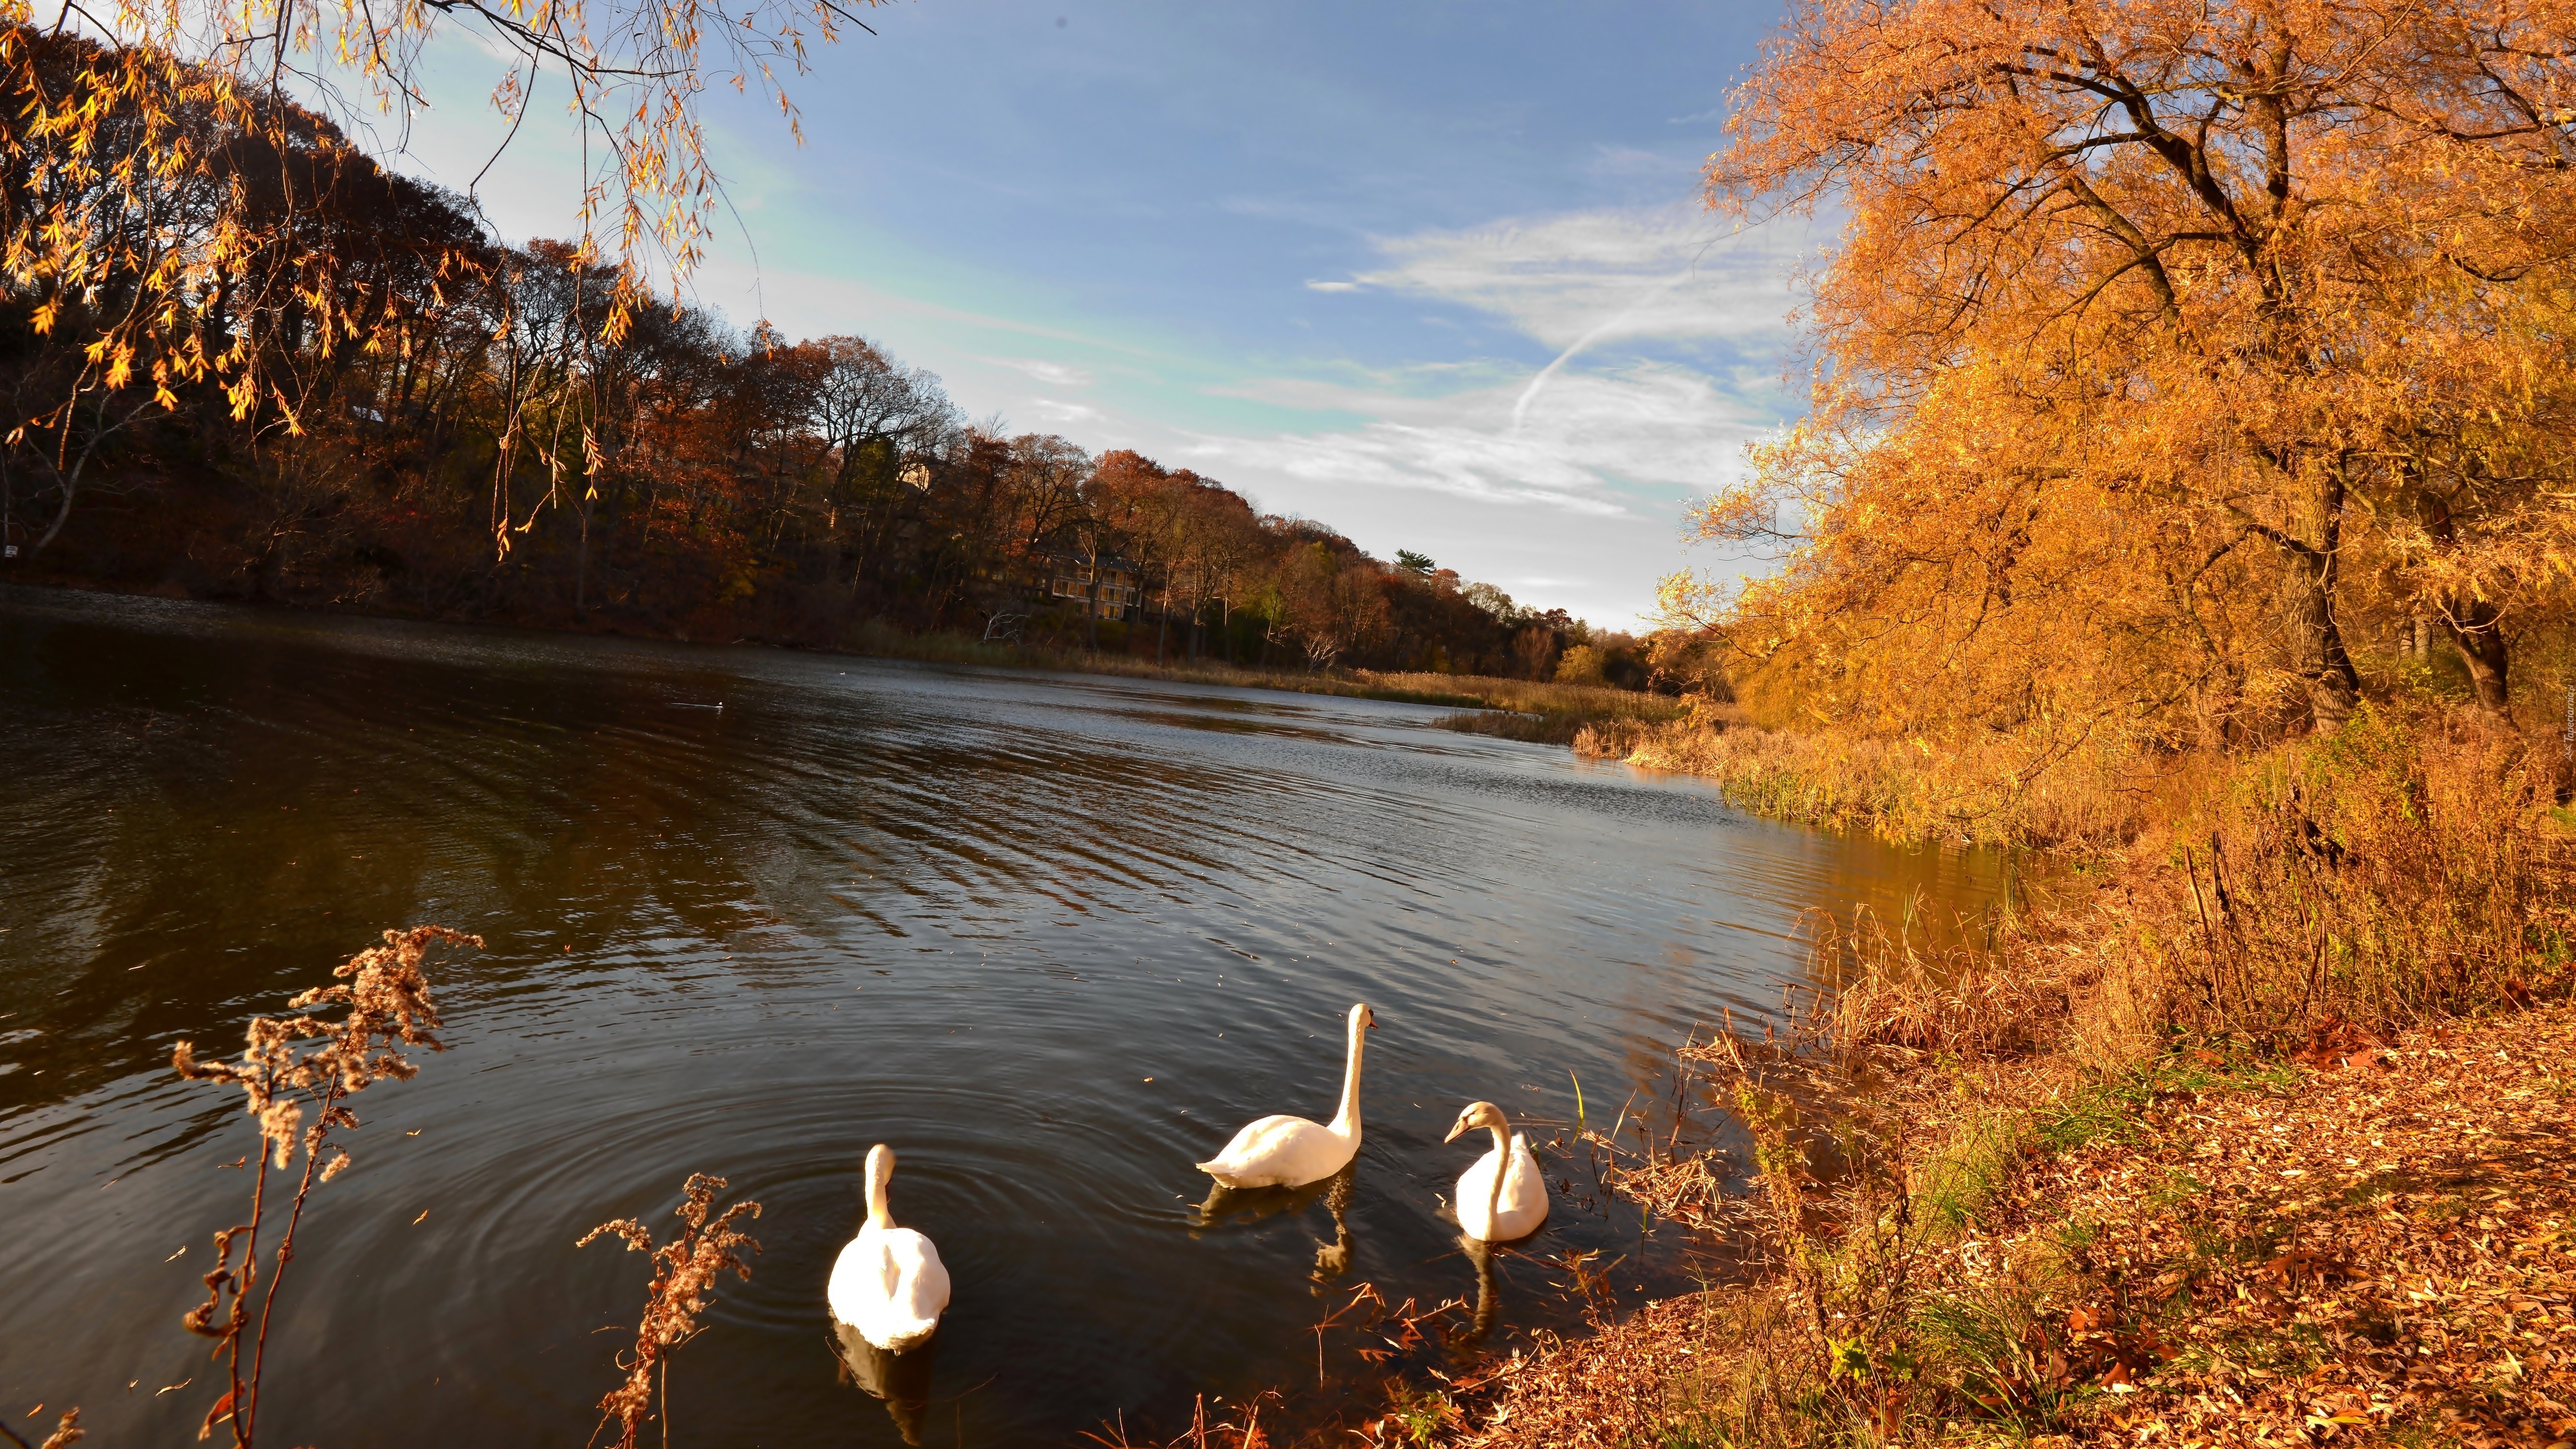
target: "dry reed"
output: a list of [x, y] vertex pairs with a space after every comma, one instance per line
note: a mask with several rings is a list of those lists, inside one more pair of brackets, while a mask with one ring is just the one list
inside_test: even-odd
[[2027, 1057], [2064, 1048], [2075, 1019], [2074, 1004], [2096, 990], [2106, 973], [2117, 973], [2116, 926], [2105, 915], [2103, 897], [2065, 888], [2036, 910], [2021, 905], [1990, 915], [1980, 937], [1935, 947], [1909, 928], [1891, 930], [1882, 916], [1863, 905], [1847, 921], [1826, 911], [1809, 912], [1805, 927], [1810, 945], [1812, 993], [1792, 1011], [1804, 1044], [1823, 1050], [1847, 1069], [1876, 1049], [1967, 1062]]
[[[183, 1077], [238, 1086], [262, 1136], [248, 1222], [215, 1233], [216, 1265], [202, 1277], [209, 1296], [183, 1319], [189, 1331], [216, 1340], [213, 1354], [226, 1362], [227, 1392], [206, 1412], [198, 1437], [209, 1439], [218, 1423], [229, 1423], [235, 1446], [253, 1444], [269, 1329], [310, 1191], [349, 1166], [349, 1154], [329, 1141], [331, 1132], [360, 1125], [347, 1100], [381, 1079], [407, 1080], [418, 1071], [400, 1047], [444, 1048], [433, 1034], [441, 1023], [420, 964], [434, 941], [481, 948], [482, 939], [433, 924], [383, 933], [383, 944], [360, 953], [333, 970], [345, 984], [308, 989], [288, 1001], [293, 1017], [253, 1017], [240, 1062], [200, 1061], [187, 1040], [175, 1047], [172, 1067]], [[258, 1248], [267, 1210], [270, 1175], [293, 1167], [300, 1149], [303, 1163], [266, 1278], [261, 1281]], [[346, 1007], [336, 1022], [313, 1013], [311, 1007]], [[251, 1339], [247, 1373], [243, 1353], [245, 1334]]]
[[1577, 753], [1712, 779], [1736, 805], [1760, 815], [1828, 828], [1868, 830], [1891, 838], [1967, 844], [2092, 847], [2129, 840], [2148, 821], [2163, 783], [2159, 777], [2178, 763], [2097, 747], [2079, 747], [2039, 759], [2017, 741], [1980, 741], [1959, 747], [1758, 727], [1742, 706], [1694, 700], [1687, 717], [1660, 722], [1642, 719], [1609, 722], [1575, 735]]
[[0, 1432], [21, 1449], [66, 1449], [86, 1437], [86, 1431], [77, 1426], [81, 1410], [75, 1406], [59, 1416], [56, 1429], [39, 1445], [32, 1445], [4, 1421], [0, 1419]]
[[584, 1247], [604, 1236], [618, 1237], [633, 1251], [649, 1253], [654, 1272], [629, 1361], [620, 1362], [628, 1377], [600, 1401], [601, 1428], [613, 1421], [621, 1426], [619, 1449], [636, 1449], [641, 1426], [650, 1415], [657, 1368], [662, 1399], [660, 1416], [664, 1445], [669, 1444], [668, 1355], [701, 1330], [696, 1317], [709, 1306], [716, 1281], [728, 1270], [747, 1282], [752, 1270], [736, 1249], [760, 1250], [758, 1242], [733, 1227], [739, 1217], [759, 1218], [762, 1206], [753, 1200], [738, 1201], [715, 1214], [714, 1201], [729, 1185], [726, 1178], [694, 1174], [685, 1183], [683, 1201], [674, 1211], [684, 1224], [669, 1242], [656, 1246], [650, 1232], [635, 1219], [616, 1219], [592, 1229], [575, 1246]]
[[2293, 1035], [2328, 1014], [2382, 1029], [2509, 1004], [2564, 976], [2576, 941], [2576, 839], [2552, 808], [2568, 780], [2557, 741], [2536, 741], [2473, 716], [2369, 711], [2333, 738], [2260, 756], [2201, 800], [2162, 838], [2165, 871], [2184, 878], [2164, 891], [2156, 925], [2180, 977], [2175, 1010], [2196, 1029]]
[[1434, 691], [1471, 695], [1481, 708], [1442, 717], [1436, 724], [1454, 731], [1547, 744], [1574, 744], [1587, 737], [1602, 738], [1606, 732], [1643, 732], [1683, 717], [1687, 707], [1676, 698], [1608, 687], [1415, 674], [1370, 676], [1373, 680], [1400, 688], [1416, 698], [1429, 699]]
[[1276, 1392], [1267, 1391], [1235, 1407], [1240, 1419], [1210, 1419], [1207, 1394], [1197, 1395], [1190, 1428], [1168, 1441], [1133, 1439], [1124, 1425], [1123, 1416], [1081, 1436], [1108, 1449], [1269, 1449], [1273, 1438], [1259, 1423], [1264, 1402], [1278, 1399]]

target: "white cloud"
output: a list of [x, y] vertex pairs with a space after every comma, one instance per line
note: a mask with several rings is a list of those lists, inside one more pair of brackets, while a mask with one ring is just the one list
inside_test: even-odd
[[1040, 397], [1032, 399], [1031, 404], [1045, 422], [1064, 425], [1100, 421], [1105, 416], [1099, 409], [1082, 404]]
[[1634, 517], [1644, 493], [1707, 492], [1739, 470], [1744, 444], [1771, 426], [1771, 412], [1724, 393], [1707, 376], [1667, 363], [1639, 361], [1614, 369], [1559, 377], [1544, 408], [1531, 410], [1515, 427], [1513, 405], [1524, 389], [1518, 382], [1433, 399], [1285, 379], [1258, 390], [1279, 399], [1373, 415], [1359, 429], [1255, 438], [1200, 436], [1192, 446], [1193, 464], [1211, 472], [1246, 469], [1305, 481], [1430, 491], [1487, 503], [1608, 517]]
[[1808, 230], [1779, 224], [1736, 232], [1691, 207], [1580, 212], [1534, 221], [1508, 221], [1469, 230], [1427, 232], [1378, 244], [1391, 265], [1359, 276], [1364, 284], [1437, 297], [1498, 316], [1537, 340], [1562, 349], [1587, 339], [1724, 340], [1740, 344], [1786, 340], [1791, 276], [1808, 245]]
[[1343, 280], [1308, 280], [1303, 284], [1308, 290], [1327, 293], [1339, 293], [1359, 291], [1360, 283]]
[[1079, 367], [1042, 359], [999, 357], [986, 357], [981, 360], [1018, 371], [1048, 385], [1063, 388], [1086, 388], [1094, 380], [1089, 372]]
[[[1774, 425], [1782, 411], [1772, 378], [1790, 343], [1791, 277], [1810, 233], [1802, 227], [1732, 233], [1696, 212], [1679, 207], [1640, 211], [1594, 211], [1381, 241], [1385, 267], [1360, 274], [1358, 284], [1450, 301], [1492, 315], [1558, 354], [1538, 370], [1487, 359], [1451, 359], [1331, 380], [1273, 376], [1223, 388], [1224, 395], [1367, 418], [1358, 428], [1257, 438], [1201, 436], [1194, 445], [1199, 466], [1249, 470], [1306, 482], [1429, 491], [1488, 504], [1636, 520], [1640, 506], [1659, 513], [1676, 494], [1708, 492], [1740, 471], [1745, 444]], [[1738, 364], [1713, 372], [1698, 357], [1712, 343], [1736, 355]], [[1613, 341], [1622, 345], [1615, 361], [1583, 355]]]

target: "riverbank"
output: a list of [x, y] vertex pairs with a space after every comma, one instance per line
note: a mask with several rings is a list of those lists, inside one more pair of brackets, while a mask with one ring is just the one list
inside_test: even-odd
[[[1676, 698], [1616, 688], [1461, 674], [1373, 670], [1303, 671], [1250, 668], [1211, 659], [1161, 661], [1139, 654], [990, 641], [946, 631], [912, 634], [871, 621], [840, 634], [829, 644], [756, 638], [698, 639], [685, 632], [643, 632], [609, 626], [555, 625], [510, 621], [496, 627], [613, 637], [645, 637], [684, 643], [720, 642], [864, 657], [1073, 673], [1431, 705], [1459, 711], [1438, 722], [1460, 732], [1558, 744], [1570, 744], [1586, 729], [1645, 729], [1685, 718], [1688, 708]], [[415, 615], [368, 610], [269, 604], [296, 612], [406, 619]], [[34, 594], [57, 588], [80, 593], [116, 593], [57, 583], [8, 585]]]
[[[1439, 1441], [1463, 1446], [2073, 1442], [2312, 1443], [2355, 1435], [2427, 1443], [2576, 1443], [2576, 1197], [2563, 1146], [2576, 1138], [2575, 834], [2560, 743], [2421, 701], [2369, 708], [2338, 734], [2227, 759], [2164, 760], [2116, 793], [2074, 771], [2047, 789], [1986, 795], [1897, 750], [1709, 722], [1587, 736], [1585, 753], [1707, 773], [1749, 808], [1845, 826], [2074, 847], [2068, 881], [1978, 947], [1930, 953], [1882, 921], [1822, 922], [1814, 935], [1823, 999], [1795, 1043], [1767, 1051], [1729, 1040], [1686, 1054], [1703, 1087], [1759, 1144], [1718, 1223], [1759, 1265], [1749, 1280], [1656, 1304], [1589, 1337], [1461, 1376], [1446, 1397]], [[1648, 1198], [1686, 1164], [1647, 1162], [1634, 1190]]]
[[[1837, 1238], [1768, 1219], [1775, 1273], [1757, 1285], [1664, 1302], [1598, 1335], [1504, 1367], [1460, 1399], [1452, 1443], [1485, 1448], [1877, 1441], [2307, 1443], [2385, 1435], [2400, 1442], [2553, 1445], [2576, 1439], [2576, 1194], [2564, 1150], [2576, 1137], [2576, 1007], [2559, 1002], [2397, 1035], [2321, 1032], [2283, 1058], [2220, 1043], [2183, 1046], [2109, 1081], [2077, 1086], [2042, 1068], [1981, 1074], [1914, 1070], [1909, 1091], [1947, 1082], [1979, 1098], [1978, 1130], [1998, 1146], [1990, 1186], [1938, 1212], [1924, 1190], [1937, 1150], [1907, 1157], [1916, 1179], [1887, 1223]], [[1801, 1209], [1834, 1214], [1874, 1195], [1850, 1184], [1800, 1193]]]
[[1168, 682], [1369, 699], [1447, 707], [1459, 711], [1438, 721], [1451, 730], [1543, 743], [1570, 744], [1586, 729], [1648, 729], [1687, 717], [1687, 706], [1677, 698], [1603, 686], [1416, 671], [1290, 671], [1249, 668], [1213, 660], [1159, 661], [1136, 654], [983, 641], [952, 633], [909, 634], [872, 624], [853, 631], [841, 646], [826, 651], [875, 657], [1092, 674]]

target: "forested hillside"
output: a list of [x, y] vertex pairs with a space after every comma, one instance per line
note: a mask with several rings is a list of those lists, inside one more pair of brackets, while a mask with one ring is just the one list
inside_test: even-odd
[[[855, 335], [795, 340], [764, 322], [746, 331], [686, 302], [620, 309], [617, 268], [561, 242], [498, 243], [462, 198], [380, 168], [323, 117], [292, 110], [248, 129], [182, 110], [97, 129], [96, 152], [10, 145], [0, 197], [11, 238], [87, 227], [102, 257], [76, 288], [31, 245], [14, 249], [0, 306], [0, 389], [12, 431], [0, 456], [1, 578], [532, 624], [821, 645], [936, 629], [1085, 648], [1307, 668], [1349, 664], [1550, 679], [1573, 648], [1575, 676], [1644, 684], [1629, 645], [1410, 555], [1383, 564], [1322, 523], [1270, 515], [1216, 481], [1119, 449], [1095, 457], [1065, 438], [968, 424], [934, 377]], [[17, 101], [67, 112], [118, 90], [129, 55], [23, 29], [7, 41]], [[197, 308], [184, 336], [146, 326], [173, 295]], [[208, 164], [154, 169], [187, 146]], [[224, 267], [191, 275], [186, 259], [211, 252]]]

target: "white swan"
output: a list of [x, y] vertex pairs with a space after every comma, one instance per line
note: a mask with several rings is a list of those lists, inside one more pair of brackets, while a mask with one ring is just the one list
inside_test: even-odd
[[1485, 1242], [1510, 1242], [1529, 1235], [1543, 1223], [1550, 1209], [1546, 1183], [1523, 1135], [1510, 1132], [1507, 1116], [1493, 1104], [1479, 1101], [1468, 1105], [1444, 1140], [1453, 1141], [1474, 1128], [1490, 1129], [1496, 1145], [1464, 1172], [1457, 1184], [1456, 1208], [1461, 1225], [1470, 1236]]
[[834, 1318], [855, 1328], [872, 1346], [898, 1354], [930, 1338], [950, 1300], [950, 1279], [932, 1242], [920, 1232], [895, 1226], [886, 1205], [886, 1188], [895, 1164], [895, 1154], [881, 1143], [870, 1149], [866, 1164], [867, 1221], [839, 1255], [828, 1283], [827, 1299]]
[[1329, 1127], [1288, 1115], [1267, 1116], [1244, 1126], [1217, 1156], [1196, 1166], [1227, 1188], [1296, 1187], [1330, 1178], [1353, 1160], [1361, 1139], [1359, 1096], [1364, 1032], [1375, 1026], [1372, 1010], [1364, 1003], [1353, 1006], [1349, 1014], [1346, 1072], [1338, 1112]]

